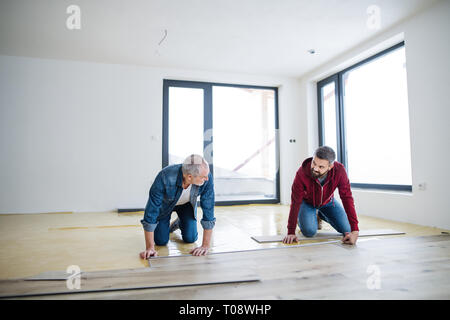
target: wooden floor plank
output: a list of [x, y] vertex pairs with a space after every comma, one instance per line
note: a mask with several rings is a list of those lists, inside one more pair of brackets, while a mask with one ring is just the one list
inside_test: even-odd
[[[405, 234], [405, 232], [391, 229], [374, 229], [372, 230], [361, 230], [359, 233], [359, 237], [376, 236], [398, 235]], [[297, 238], [301, 240], [322, 239], [327, 239], [342, 238], [342, 234], [335, 232], [323, 231], [319, 231], [315, 236], [311, 238], [303, 236], [300, 232], [296, 234]], [[268, 235], [266, 236], [252, 236], [251, 238], [257, 242], [260, 243], [276, 242], [280, 242], [284, 240], [285, 235]]]
[[116, 271], [86, 272], [81, 277], [81, 288], [72, 290], [68, 288], [65, 281], [28, 281], [24, 279], [6, 280], [0, 280], [0, 298], [24, 296], [32, 296], [62, 294], [78, 294], [91, 291], [98, 291], [129, 290], [135, 288], [152, 288], [202, 285], [216, 283], [251, 281], [256, 281], [260, 279], [251, 271], [243, 269], [235, 270], [224, 269], [216, 266], [206, 265], [200, 268], [185, 270], [181, 268], [175, 271], [167, 270], [153, 270], [149, 268], [124, 272]]

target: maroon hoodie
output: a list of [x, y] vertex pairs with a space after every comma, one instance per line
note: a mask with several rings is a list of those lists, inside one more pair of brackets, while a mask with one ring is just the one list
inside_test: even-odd
[[358, 222], [349, 180], [344, 166], [335, 160], [333, 168], [328, 173], [323, 186], [320, 184], [319, 180], [312, 177], [311, 172], [311, 167], [312, 157], [305, 160], [297, 172], [292, 187], [290, 212], [288, 222], [288, 234], [295, 234], [295, 232], [300, 205], [304, 201], [316, 208], [323, 206], [333, 200], [333, 195], [336, 188], [339, 188], [339, 194], [349, 221], [351, 227], [351, 231], [359, 231], [358, 226]]

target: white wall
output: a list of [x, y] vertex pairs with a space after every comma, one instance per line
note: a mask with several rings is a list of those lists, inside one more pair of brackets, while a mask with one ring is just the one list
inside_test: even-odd
[[[448, 198], [449, 172], [448, 168], [450, 132], [450, 105], [449, 94], [450, 90], [448, 78], [450, 67], [449, 57], [450, 45], [448, 32], [450, 28], [450, 0], [439, 2], [423, 12], [401, 23], [337, 58], [302, 78], [301, 90], [307, 92], [307, 97], [304, 101], [308, 114], [309, 123], [308, 132], [308, 149], [311, 153], [318, 145], [317, 126], [316, 81], [324, 78], [356, 62], [404, 39], [406, 55], [410, 128], [413, 190], [411, 194], [353, 189], [358, 213], [371, 216], [435, 227], [450, 229], [450, 210]], [[426, 182], [426, 190], [418, 190], [418, 184]]]
[[298, 80], [292, 79], [183, 70], [178, 70], [21, 57], [0, 56], [0, 213], [26, 213], [72, 211], [107, 211], [119, 208], [141, 208], [145, 206], [150, 185], [154, 177], [161, 168], [162, 136], [162, 87], [164, 78], [184, 80], [205, 81], [275, 86], [279, 86], [279, 105], [281, 148], [281, 171], [282, 199], [289, 199], [292, 174], [296, 169], [290, 158], [298, 159], [297, 144], [289, 144], [288, 140], [297, 134], [299, 127], [305, 126], [304, 116], [297, 109], [300, 100], [298, 94]]

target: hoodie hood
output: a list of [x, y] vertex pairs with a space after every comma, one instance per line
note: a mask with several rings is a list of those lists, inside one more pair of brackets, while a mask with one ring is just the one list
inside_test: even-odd
[[312, 177], [311, 172], [311, 163], [313, 158], [311, 157], [306, 159], [305, 159], [302, 164], [302, 166], [301, 166], [304, 173], [306, 175], [310, 177]]

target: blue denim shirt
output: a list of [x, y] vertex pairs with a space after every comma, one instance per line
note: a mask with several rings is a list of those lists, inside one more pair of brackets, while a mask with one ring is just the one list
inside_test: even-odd
[[[181, 164], [167, 166], [159, 172], [152, 185], [149, 192], [149, 198], [145, 210], [144, 218], [141, 221], [145, 231], [154, 232], [155, 229], [160, 219], [171, 214], [176, 204], [182, 193], [182, 181], [183, 177]], [[200, 203], [203, 213], [201, 224], [204, 229], [211, 229], [215, 226], [214, 208], [215, 196], [214, 189], [214, 185], [211, 173], [209, 173], [208, 179], [202, 186], [192, 185], [191, 189], [190, 202], [194, 210], [194, 218], [197, 219], [197, 199], [200, 195]]]

